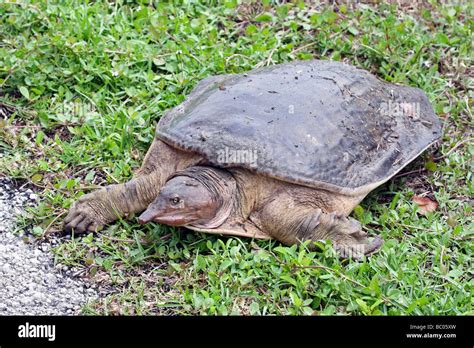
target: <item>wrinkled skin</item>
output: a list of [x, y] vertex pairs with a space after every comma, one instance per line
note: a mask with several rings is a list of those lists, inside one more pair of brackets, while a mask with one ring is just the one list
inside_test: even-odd
[[[103, 226], [130, 214], [143, 212], [139, 219], [139, 223], [155, 222], [207, 231], [211, 233], [230, 234], [259, 238], [274, 238], [288, 245], [307, 240], [331, 240], [342, 257], [359, 258], [377, 251], [383, 243], [377, 236], [371, 241], [361, 229], [360, 223], [347, 216], [366, 194], [352, 197], [289, 183], [254, 174], [244, 169], [231, 169], [225, 170], [199, 165], [204, 162], [201, 157], [175, 149], [156, 139], [146, 156], [142, 167], [130, 182], [120, 185], [112, 185], [82, 197], [72, 206], [65, 220], [65, 230], [80, 233], [87, 231], [97, 231]], [[253, 233], [252, 229], [261, 233]]]
[[192, 178], [184, 176], [179, 176], [171, 179], [161, 190], [158, 196], [140, 216], [138, 221], [142, 224], [152, 221], [159, 223], [175, 226], [182, 226], [194, 224], [203, 224], [215, 217], [219, 207], [218, 202], [214, 199], [212, 194], [199, 182]]
[[111, 185], [82, 197], [74, 203], [64, 221], [64, 230], [69, 233], [73, 231], [77, 233], [83, 233], [87, 231], [93, 232], [101, 230], [104, 226], [120, 218], [142, 212], [156, 197], [169, 176], [177, 171], [198, 163], [202, 160], [200, 156], [175, 149], [158, 140], [153, 142], [144, 159], [143, 164], [132, 180], [124, 184]]

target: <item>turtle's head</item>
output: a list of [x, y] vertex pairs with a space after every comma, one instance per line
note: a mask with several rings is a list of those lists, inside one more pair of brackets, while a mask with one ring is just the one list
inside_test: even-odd
[[213, 200], [211, 192], [202, 184], [195, 179], [183, 176], [177, 176], [168, 181], [161, 190], [155, 201], [151, 203], [145, 212], [143, 212], [139, 218], [139, 222], [143, 224], [152, 221], [175, 226], [181, 226], [208, 220], [212, 219], [215, 215], [218, 209], [217, 202]]
[[[158, 196], [139, 217], [139, 222], [142, 224], [152, 221], [174, 226], [182, 226], [187, 225], [212, 228], [221, 224], [228, 216], [230, 212], [229, 206], [231, 199], [226, 191], [222, 192], [220, 183], [224, 178], [214, 176], [221, 170], [204, 167], [192, 167], [181, 174], [178, 173], [168, 181], [162, 188]], [[205, 175], [212, 171], [213, 176]], [[230, 202], [224, 202], [226, 200]]]

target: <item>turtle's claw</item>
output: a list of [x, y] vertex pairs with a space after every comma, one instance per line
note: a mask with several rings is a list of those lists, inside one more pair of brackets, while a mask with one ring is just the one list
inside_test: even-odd
[[335, 249], [338, 253], [340, 258], [344, 259], [351, 258], [355, 260], [361, 260], [365, 256], [369, 256], [375, 253], [380, 249], [383, 244], [383, 240], [380, 236], [375, 236], [371, 241], [367, 241], [359, 244], [357, 243], [345, 245], [340, 245], [336, 244]]
[[94, 232], [101, 230], [104, 224], [98, 215], [96, 214], [88, 203], [89, 203], [91, 197], [88, 195], [82, 197], [71, 207], [69, 212], [64, 221], [64, 231], [67, 233], [72, 233], [81, 234], [87, 232], [87, 231]]
[[378, 235], [374, 237], [372, 241], [369, 242], [366, 246], [365, 255], [367, 256], [377, 252], [381, 247], [382, 246], [384, 241], [383, 240], [380, 236], [379, 237]]
[[88, 214], [84, 212], [76, 210], [71, 210], [64, 222], [64, 231], [67, 233], [71, 233], [73, 232], [77, 234], [81, 234], [87, 232], [87, 231], [92, 232], [96, 232], [101, 230], [103, 226], [100, 222], [96, 220]]

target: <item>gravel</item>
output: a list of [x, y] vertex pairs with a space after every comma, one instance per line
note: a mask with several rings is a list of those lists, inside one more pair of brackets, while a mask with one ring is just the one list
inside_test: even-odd
[[54, 266], [54, 256], [50, 250], [52, 245], [56, 244], [57, 240], [51, 240], [44, 242], [25, 243], [23, 238], [26, 234], [18, 235], [13, 233], [16, 217], [22, 214], [25, 206], [34, 206], [38, 199], [37, 195], [29, 189], [16, 187], [13, 181], [7, 178], [0, 178], [0, 315], [67, 315], [78, 314], [81, 308], [87, 301], [98, 297], [97, 291], [91, 287], [83, 280], [73, 276], [73, 271], [68, 266], [60, 265]]

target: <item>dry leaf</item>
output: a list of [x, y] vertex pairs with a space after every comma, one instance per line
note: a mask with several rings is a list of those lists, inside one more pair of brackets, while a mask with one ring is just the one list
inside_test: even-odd
[[426, 215], [426, 213], [435, 211], [438, 207], [438, 203], [426, 197], [414, 196], [411, 200], [418, 205], [418, 212], [423, 215]]

